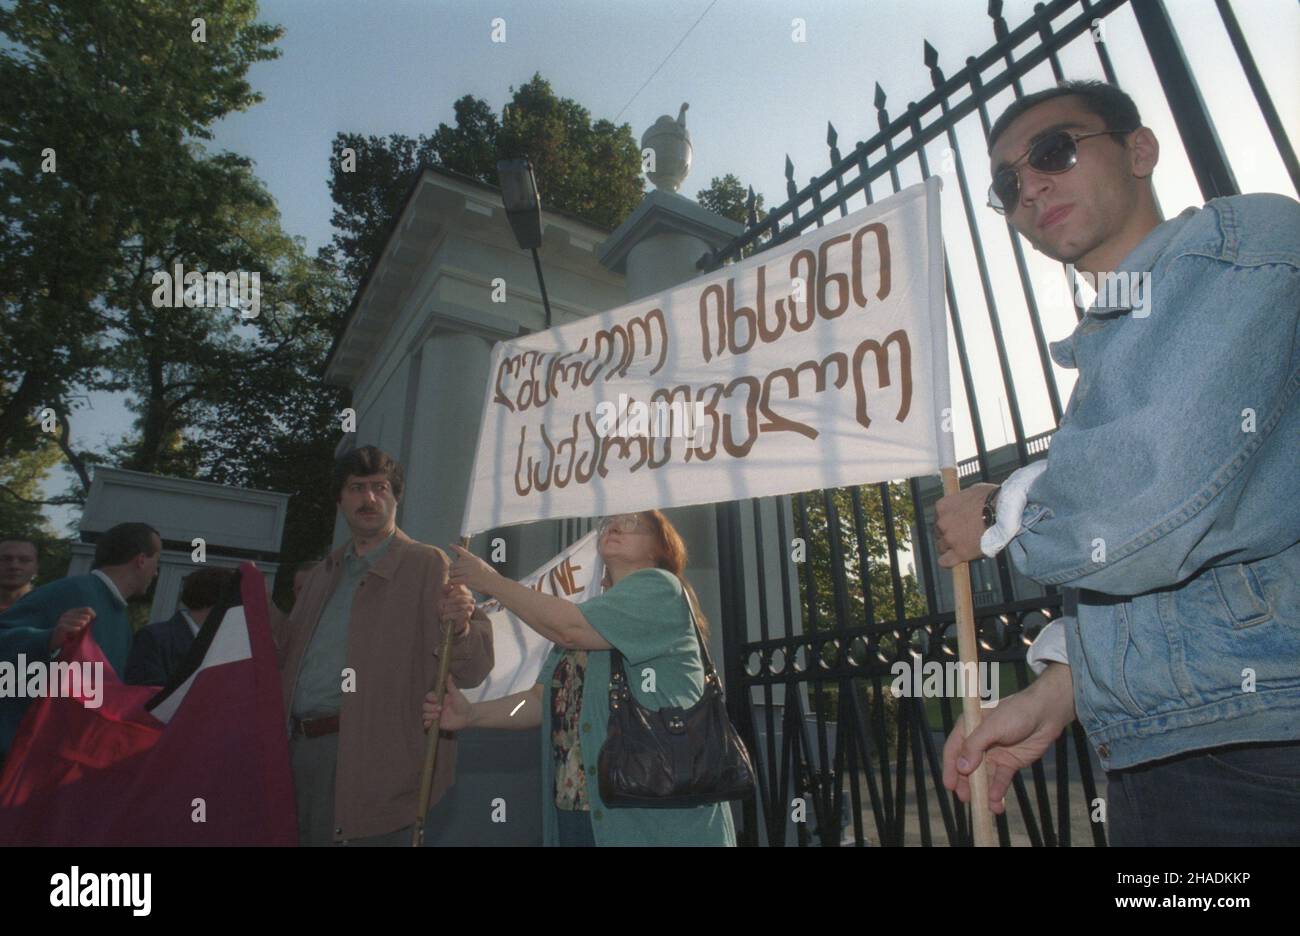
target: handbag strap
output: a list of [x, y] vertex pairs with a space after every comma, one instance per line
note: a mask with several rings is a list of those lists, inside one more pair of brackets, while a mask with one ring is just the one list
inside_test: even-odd
[[[705, 672], [704, 681], [706, 694], [712, 684], [720, 692], [722, 687], [697, 620], [692, 603], [684, 586], [682, 596], [686, 604]], [[619, 696], [628, 697], [630, 691], [627, 686], [627, 679], [623, 656], [617, 648], [611, 645], [610, 690], [611, 700]]]

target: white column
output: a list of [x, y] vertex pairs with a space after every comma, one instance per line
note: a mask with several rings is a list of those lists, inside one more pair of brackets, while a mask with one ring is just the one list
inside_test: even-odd
[[[158, 576], [150, 609], [149, 619], [150, 623], [166, 620], [173, 616], [180, 605], [180, 596], [185, 578], [194, 572], [206, 568], [237, 569], [247, 560], [208, 552], [204, 563], [195, 563], [190, 552], [164, 549], [160, 559]], [[255, 561], [257, 568], [261, 572], [269, 593], [280, 563]]]
[[423, 344], [415, 408], [416, 418], [411, 428], [410, 454], [404, 468], [407, 476], [401, 527], [412, 537], [443, 548], [458, 540], [472, 467], [481, 410], [489, 376], [490, 344], [485, 338], [461, 332], [435, 331]]
[[[677, 286], [701, 273], [695, 265], [706, 252], [726, 242], [741, 230], [740, 225], [704, 209], [699, 204], [672, 192], [653, 190], [620, 228], [602, 246], [602, 263], [624, 274], [629, 302]], [[722, 612], [716, 512], [713, 504], [665, 510], [665, 514], [683, 537], [688, 553], [687, 577], [697, 592], [701, 608], [711, 623], [710, 653], [719, 669], [723, 669]]]

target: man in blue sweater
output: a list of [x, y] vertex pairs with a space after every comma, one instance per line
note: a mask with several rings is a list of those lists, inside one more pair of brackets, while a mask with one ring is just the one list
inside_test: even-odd
[[[115, 671], [120, 674], [124, 669], [132, 637], [126, 610], [128, 600], [146, 592], [157, 573], [161, 552], [161, 540], [157, 531], [147, 524], [132, 522], [113, 526], [97, 540], [92, 573], [60, 579], [28, 593], [0, 616], [0, 665], [7, 664], [20, 672], [33, 663], [47, 664], [57, 656], [66, 642], [80, 635], [88, 627]], [[6, 757], [30, 700], [24, 696], [0, 697], [0, 755]]]

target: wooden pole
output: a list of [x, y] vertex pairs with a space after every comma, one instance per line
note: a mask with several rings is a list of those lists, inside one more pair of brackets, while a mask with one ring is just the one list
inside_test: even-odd
[[[416, 821], [412, 838], [412, 847], [422, 847], [434, 777], [440, 734], [440, 715], [435, 718], [427, 733], [426, 752], [421, 778]], [[443, 620], [444, 632], [434, 693], [435, 698], [441, 703], [444, 699], [450, 667], [454, 629], [450, 621]], [[465, 548], [469, 547], [469, 537], [461, 536], [459, 545]]]
[[[970, 584], [969, 563], [961, 562], [952, 569], [960, 666], [965, 673], [978, 672], [978, 656], [972, 594]], [[991, 847], [996, 845], [992, 814], [988, 804], [988, 790], [987, 757], [970, 777], [971, 805], [974, 844], [978, 847]], [[978, 674], [974, 680], [963, 679], [965, 690], [962, 698], [964, 730], [968, 737], [982, 721]], [[941, 469], [944, 494], [949, 496], [959, 493], [960, 487], [956, 467]]]

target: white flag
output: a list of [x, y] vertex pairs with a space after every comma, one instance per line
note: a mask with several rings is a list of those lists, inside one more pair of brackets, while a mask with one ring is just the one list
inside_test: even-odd
[[[500, 698], [532, 687], [553, 644], [492, 599], [482, 605], [493, 627], [495, 664], [485, 681], [475, 688], [464, 690], [464, 694], [472, 703]], [[600, 593], [604, 569], [597, 550], [597, 532], [593, 530], [519, 582], [545, 594], [583, 602]]]
[[495, 346], [462, 534], [540, 519], [614, 514], [923, 476], [955, 464], [951, 430], [943, 267], [939, 220], [939, 179], [934, 177], [883, 201], [715, 273], [611, 311]]

